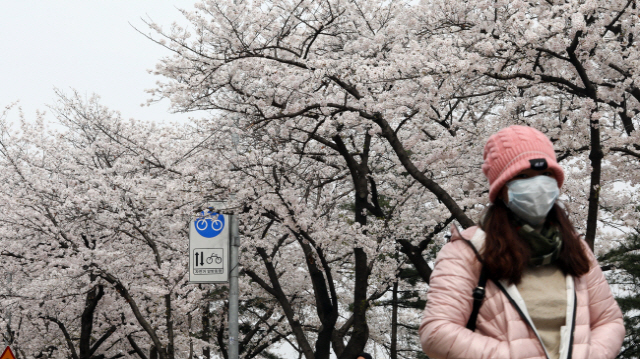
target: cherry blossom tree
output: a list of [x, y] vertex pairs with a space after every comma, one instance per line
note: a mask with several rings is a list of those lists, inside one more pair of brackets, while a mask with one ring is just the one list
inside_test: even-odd
[[[634, 1], [592, 2], [577, 1], [532, 3], [523, 1], [408, 2], [398, 1], [281, 1], [204, 1], [184, 14], [193, 26], [166, 30], [153, 23], [150, 38], [174, 52], [174, 56], [163, 59], [155, 72], [168, 79], [153, 92], [159, 98], [170, 98], [177, 111], [208, 110], [233, 118], [233, 124], [213, 119], [218, 125], [236, 129], [238, 137], [258, 138], [271, 145], [270, 153], [260, 153], [260, 169], [277, 162], [297, 160], [296, 165], [279, 163], [280, 173], [289, 173], [288, 169], [311, 169], [306, 161], [325, 163], [347, 169], [357, 231], [351, 233], [356, 281], [353, 290], [354, 323], [351, 336], [344, 350], [338, 342], [332, 346], [338, 357], [351, 357], [364, 346], [368, 330], [362, 306], [371, 273], [363, 268], [377, 265], [360, 236], [374, 240], [380, 228], [390, 229], [382, 240], [397, 244], [405, 257], [427, 283], [430, 272], [425, 259], [429, 243], [452, 221], [468, 228], [484, 207], [486, 187], [480, 172], [482, 145], [489, 135], [510, 124], [527, 124], [543, 130], [553, 140], [569, 178], [562, 196], [578, 227], [593, 249], [598, 225], [635, 226], [639, 215], [630, 204], [636, 199], [637, 135], [638, 108], [635, 67], [638, 10]], [[302, 328], [295, 333], [297, 342], [306, 357], [327, 355], [327, 342], [318, 334], [315, 351], [306, 344]], [[276, 298], [282, 298], [275, 285], [275, 267], [269, 281], [255, 275], [253, 279]], [[307, 197], [301, 191], [283, 203], [290, 214], [296, 213], [294, 204]], [[299, 231], [290, 226], [270, 243], [280, 243]], [[280, 201], [282, 180], [274, 170], [272, 184]], [[322, 322], [322, 330], [340, 332], [340, 327], [328, 329], [334, 322], [332, 316]], [[394, 210], [386, 211], [380, 203], [388, 200]], [[293, 329], [297, 324], [293, 314], [287, 317]], [[269, 218], [273, 221], [286, 223], [282, 215]], [[266, 265], [269, 261], [268, 250], [261, 255]], [[319, 319], [327, 315], [318, 304]]]
[[[215, 352], [226, 354], [224, 290], [210, 291], [185, 283], [186, 224], [194, 208], [200, 208], [203, 201], [223, 197], [233, 190], [244, 209], [242, 231], [248, 242], [244, 258], [243, 306], [244, 336], [242, 341], [245, 357], [262, 356], [273, 343], [298, 334], [298, 344], [308, 336], [339, 346], [356, 321], [347, 308], [352, 304], [337, 293], [353, 291], [356, 271], [350, 258], [354, 236], [371, 248], [361, 249], [371, 257], [394, 252], [384, 240], [390, 229], [371, 227], [367, 237], [361, 232], [366, 223], [355, 222], [349, 169], [338, 162], [333, 164], [304, 156], [288, 157], [261, 137], [239, 139], [232, 126], [212, 128], [205, 124], [185, 132], [146, 123], [125, 122], [93, 100], [87, 103], [61, 94], [61, 105], [55, 111], [65, 130], [47, 133], [44, 123], [24, 123], [17, 134], [5, 123], [2, 140], [4, 175], [3, 257], [11, 264], [2, 270], [13, 277], [3, 295], [3, 308], [9, 308], [13, 320], [8, 331], [23, 356], [110, 358], [132, 355], [140, 357], [186, 357], [186, 353], [202, 348], [204, 354]], [[400, 264], [396, 258], [382, 258], [367, 264], [367, 302], [378, 300], [387, 292]], [[391, 160], [378, 153], [377, 172], [386, 174], [385, 166], [395, 166]], [[340, 334], [320, 330], [328, 318], [341, 326]], [[319, 304], [330, 307], [319, 319], [309, 316]], [[389, 210], [391, 197], [381, 204], [375, 192], [377, 211]], [[201, 304], [203, 298], [215, 302], [212, 309]], [[267, 295], [277, 291], [281, 294], [272, 299]], [[302, 353], [309, 349], [297, 344]]]
[[[636, 228], [637, 216], [617, 198], [622, 195], [612, 187], [614, 183], [637, 184], [636, 171], [630, 171], [629, 164], [635, 168], [640, 157], [637, 133], [640, 93], [638, 82], [637, 64], [640, 54], [637, 47], [639, 9], [636, 1], [543, 1], [539, 3], [524, 1], [491, 1], [458, 2], [430, 1], [423, 4], [424, 32], [430, 36], [442, 34], [454, 34], [460, 51], [454, 55], [460, 61], [472, 59], [481, 65], [472, 71], [475, 78], [482, 81], [493, 78], [482, 89], [485, 93], [505, 90], [512, 95], [507, 104], [505, 114], [515, 122], [529, 123], [546, 130], [561, 152], [561, 159], [577, 155], [581, 162], [589, 164], [591, 168], [576, 175], [584, 179], [576, 182], [583, 188], [589, 188], [588, 196], [578, 201], [587, 208], [578, 215], [581, 221], [586, 217], [586, 240], [593, 249], [597, 229], [600, 205], [614, 210], [615, 215], [627, 219], [624, 225]], [[615, 166], [607, 166], [607, 162], [615, 162]]]
[[99, 105], [96, 99], [85, 101], [60, 94], [60, 105], [53, 109], [63, 129], [48, 130], [42, 120], [33, 124], [24, 122], [18, 133], [4, 121], [0, 146], [3, 164], [2, 183], [2, 242], [3, 274], [11, 275], [11, 281], [2, 295], [4, 308], [11, 313], [11, 340], [22, 357], [115, 358], [134, 355], [141, 358], [175, 358], [202, 346], [191, 333], [197, 329], [190, 321], [201, 316], [205, 291], [186, 283], [186, 225], [197, 202], [197, 191], [187, 187], [194, 170], [188, 162], [181, 162], [190, 142], [174, 129], [141, 122], [125, 122], [115, 113]]
[[[268, 137], [278, 154], [258, 156], [269, 162], [283, 156], [301, 161], [326, 161], [327, 157], [337, 156], [351, 181], [346, 185], [353, 186], [354, 222], [364, 227], [355, 233], [345, 229], [339, 232], [356, 238], [365, 235], [369, 241], [375, 240], [369, 217], [383, 218], [383, 226], [388, 226], [396, 211], [385, 213], [380, 204], [380, 189], [392, 190], [387, 199], [405, 202], [408, 190], [432, 197], [418, 202], [436, 207], [421, 227], [419, 234], [394, 232], [397, 240], [415, 263], [424, 279], [428, 280], [430, 270], [422, 254], [433, 237], [455, 218], [466, 227], [474, 223], [436, 178], [452, 180], [463, 169], [427, 174], [417, 168], [400, 139], [406, 137], [410, 146], [424, 137], [447, 133], [444, 138], [435, 137], [416, 151], [436, 151], [428, 157], [431, 162], [453, 162], [462, 155], [460, 149], [471, 150], [478, 147], [469, 136], [461, 135], [459, 140], [470, 142], [469, 146], [452, 146], [443, 151], [442, 143], [458, 136], [458, 129], [450, 125], [456, 121], [455, 106], [449, 99], [431, 98], [430, 90], [444, 85], [433, 82], [427, 86], [413, 81], [421, 70], [410, 61], [405, 69], [396, 66], [408, 58], [410, 51], [402, 48], [403, 37], [410, 35], [398, 30], [403, 5], [394, 3], [363, 9], [356, 3], [281, 3], [258, 6], [252, 3], [228, 4], [210, 2], [203, 5], [192, 17], [194, 24], [209, 22], [203, 16], [213, 16], [212, 27], [195, 26], [201, 38], [194, 47], [188, 42], [189, 34], [179, 29], [169, 36], [178, 55], [162, 72], [176, 76], [178, 80], [158, 89], [163, 95], [180, 97], [184, 109], [224, 110], [235, 115], [238, 127]], [[353, 325], [347, 346], [334, 341], [333, 348], [340, 357], [352, 357], [362, 350], [368, 338], [366, 317], [368, 281], [373, 263], [362, 245], [356, 242], [354, 247], [355, 285], [353, 292]], [[339, 311], [336, 296], [329, 287], [324, 304], [316, 303], [324, 334], [317, 337], [315, 349], [305, 343], [302, 330], [296, 331], [296, 339], [306, 357], [328, 357], [330, 340]], [[410, 124], [424, 124], [416, 107], [425, 106], [442, 117], [417, 131]], [[399, 181], [397, 185], [375, 178], [371, 157], [384, 158], [389, 153], [396, 153], [387, 167], [376, 158], [377, 174]], [[316, 295], [326, 279], [319, 276], [314, 288]], [[294, 329], [298, 325], [292, 312], [287, 318]], [[365, 78], [366, 86], [355, 85], [355, 78]], [[273, 180], [278, 194], [280, 182], [276, 171]], [[480, 196], [476, 193], [469, 202], [472, 207]], [[255, 72], [242, 71], [255, 65], [260, 69]], [[193, 74], [177, 71], [184, 68], [194, 69]], [[363, 41], [369, 46], [376, 44], [367, 54]], [[408, 86], [394, 86], [394, 82], [406, 82]], [[309, 235], [299, 234], [300, 239], [311, 240]], [[446, 184], [459, 190], [458, 185], [451, 181]], [[268, 167], [268, 163], [261, 162], [256, 168]], [[378, 108], [389, 111], [384, 117]], [[276, 198], [269, 203], [276, 203], [285, 199]], [[329, 276], [328, 266], [324, 265], [324, 273]], [[411, 176], [395, 175], [407, 171]], [[284, 221], [280, 216], [271, 220]], [[286, 212], [295, 213], [291, 207]]]
[[4, 121], [1, 134], [2, 257], [8, 264], [0, 270], [6, 284], [1, 294], [4, 335], [19, 346], [23, 356], [90, 358], [188, 358], [216, 355], [227, 358], [226, 287], [187, 284], [187, 223], [210, 200], [223, 199], [239, 217], [242, 244], [240, 252], [240, 351], [243, 358], [274, 358], [284, 344], [303, 358], [352, 358], [369, 344], [385, 348], [390, 358], [414, 358], [420, 351], [415, 334], [431, 270], [429, 264], [452, 225], [468, 227], [478, 221], [487, 203], [488, 186], [481, 172], [482, 147], [489, 135], [512, 123], [537, 127], [551, 138], [568, 177], [561, 196], [575, 223], [596, 250], [612, 248], [620, 232], [598, 228], [638, 229], [638, 110], [637, 60], [638, 12], [636, 1], [439, 1], [275, 0], [253, 1], [210, 0], [182, 12], [192, 25], [167, 29], [152, 23], [149, 38], [174, 52], [159, 63], [155, 72], [165, 78], [152, 93], [155, 99], [170, 98], [176, 111], [208, 111], [210, 116], [185, 125], [127, 121], [93, 101], [63, 95], [54, 111], [63, 129], [47, 130], [44, 122], [24, 123], [18, 133]]

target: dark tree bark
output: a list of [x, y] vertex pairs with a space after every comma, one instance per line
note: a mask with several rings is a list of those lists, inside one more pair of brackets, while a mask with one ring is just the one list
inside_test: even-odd
[[123, 299], [127, 302], [138, 322], [149, 336], [153, 343], [153, 350], [151, 356], [156, 355], [156, 359], [173, 359], [171, 358], [167, 358], [165, 350], [155, 330], [151, 325], [144, 317], [139, 308], [136, 302], [127, 289], [117, 278], [110, 274], [101, 271], [98, 275], [104, 279], [113, 286]]
[[389, 143], [402, 164], [409, 174], [438, 198], [438, 200], [444, 204], [450, 212], [463, 228], [467, 228], [473, 226], [474, 222], [468, 217], [464, 211], [449, 194], [437, 183], [428, 177], [416, 167], [395, 132], [386, 120], [381, 115], [377, 114], [372, 116], [366, 116], [376, 123], [380, 127], [382, 135]]
[[[224, 334], [225, 332], [225, 326], [221, 325], [220, 325], [216, 333], [216, 338], [218, 342], [219, 347], [223, 357], [223, 359], [228, 359], [228, 348], [227, 348]], [[211, 357], [206, 357], [209, 358]]]
[[589, 156], [592, 168], [589, 191], [587, 225], [585, 239], [592, 251], [594, 250], [594, 245], [597, 228], [599, 205], [599, 199], [601, 175], [601, 165], [604, 155], [601, 146], [600, 140], [599, 121], [592, 119], [590, 131], [591, 137], [591, 150]]
[[171, 293], [164, 295], [165, 301], [165, 316], [167, 328], [168, 342], [166, 349], [167, 357], [171, 359], [175, 358], [174, 345], [174, 336], [173, 325], [172, 314]]
[[138, 346], [135, 340], [131, 334], [130, 333], [127, 337], [127, 339], [133, 349], [133, 352], [137, 354], [140, 359], [147, 359], [147, 357], [143, 350]]
[[[597, 228], [597, 222], [599, 207], [600, 177], [601, 177], [601, 163], [604, 156], [601, 146], [601, 142], [599, 126], [599, 120], [592, 118], [590, 120], [590, 144], [591, 150], [589, 156], [592, 168], [589, 191], [588, 208], [587, 227], [585, 239], [593, 252], [595, 239]], [[583, 31], [577, 31], [570, 45], [567, 49], [569, 60], [576, 70], [584, 86], [585, 90], [587, 96], [597, 102], [598, 101], [597, 88], [589, 78], [587, 72], [576, 54], [576, 49], [583, 34]]]
[[366, 320], [366, 312], [368, 308], [368, 302], [366, 296], [366, 292], [368, 284], [369, 269], [367, 263], [367, 258], [366, 254], [362, 248], [354, 248], [355, 264], [355, 281], [353, 311], [354, 321], [351, 337], [342, 354], [339, 359], [355, 358], [357, 354], [363, 351], [369, 336], [369, 329]]
[[[354, 317], [351, 336], [341, 355], [339, 355], [339, 359], [355, 358], [365, 348], [369, 335], [369, 330], [366, 318], [366, 312], [368, 308], [367, 294], [369, 271], [367, 255], [361, 247], [354, 248], [355, 276], [353, 311], [353, 317]], [[366, 134], [363, 146], [360, 163], [351, 155], [343, 142], [341, 137], [337, 135], [332, 138], [340, 155], [345, 159], [354, 183], [355, 193], [355, 221], [363, 226], [367, 224], [367, 208], [377, 206], [368, 206], [369, 189], [368, 184], [369, 169], [368, 165], [371, 136]]]
[[299, 320], [297, 320], [294, 310], [289, 300], [284, 292], [280, 283], [278, 274], [269, 256], [264, 248], [257, 248], [257, 251], [260, 256], [267, 271], [271, 285], [267, 283], [259, 276], [254, 272], [250, 270], [245, 270], [245, 273], [248, 275], [265, 290], [277, 299], [287, 318], [288, 322], [291, 327], [297, 342], [306, 359], [314, 359], [314, 352], [305, 335], [304, 330]]
[[[203, 306], [202, 310], [203, 310], [202, 318], [201, 323], [202, 321], [202, 335], [201, 339], [206, 342], [210, 342], [211, 338], [210, 310], [209, 306], [210, 306], [208, 299]], [[203, 347], [203, 357], [207, 359], [211, 359], [211, 351], [210, 347]], [[221, 347], [221, 351], [226, 352], [222, 346]]]
[[390, 359], [397, 359], [397, 330], [398, 324], [397, 320], [398, 312], [398, 281], [393, 283], [392, 296], [392, 308], [391, 331], [390, 356]]
[[104, 289], [102, 285], [96, 285], [88, 291], [86, 295], [85, 308], [81, 317], [81, 328], [79, 348], [80, 359], [89, 359], [92, 354], [90, 341], [93, 329], [93, 323], [95, 310], [98, 303], [104, 294]]

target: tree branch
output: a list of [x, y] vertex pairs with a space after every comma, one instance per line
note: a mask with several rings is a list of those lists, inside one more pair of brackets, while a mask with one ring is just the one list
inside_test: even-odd
[[53, 322], [57, 324], [63, 334], [68, 347], [71, 352], [71, 355], [73, 359], [79, 359], [76, 350], [69, 334], [66, 329], [66, 328], [62, 322], [55, 318], [50, 316], [44, 316], [43, 319], [46, 319]]

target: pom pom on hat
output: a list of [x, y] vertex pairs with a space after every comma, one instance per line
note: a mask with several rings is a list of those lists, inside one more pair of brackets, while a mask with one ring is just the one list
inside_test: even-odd
[[490, 184], [489, 200], [493, 203], [504, 185], [521, 171], [530, 168], [538, 169], [534, 166], [541, 165], [554, 173], [560, 189], [564, 183], [564, 173], [557, 161], [552, 142], [541, 132], [531, 127], [514, 125], [500, 130], [489, 138], [484, 148], [484, 161], [482, 169]]

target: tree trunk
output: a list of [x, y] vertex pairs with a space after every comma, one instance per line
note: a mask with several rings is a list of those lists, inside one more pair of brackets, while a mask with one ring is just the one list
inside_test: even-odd
[[362, 248], [354, 248], [355, 266], [355, 275], [354, 298], [353, 308], [354, 322], [351, 337], [342, 354], [339, 359], [348, 359], [355, 358], [357, 354], [363, 351], [369, 338], [369, 331], [366, 319], [366, 312], [368, 308], [368, 304], [366, 295], [366, 291], [368, 287], [368, 273], [367, 256]]
[[[368, 308], [368, 304], [366, 294], [368, 286], [368, 282], [369, 270], [368, 266], [367, 255], [362, 248], [354, 247], [355, 273], [354, 298], [353, 306], [354, 321], [350, 339], [347, 344], [339, 359], [349, 359], [354, 358], [365, 348], [369, 335], [368, 325], [366, 319], [366, 312]], [[355, 221], [363, 225], [367, 224], [366, 208], [368, 192], [367, 181], [365, 176], [358, 176], [358, 172], [352, 173], [356, 187], [355, 206]]]
[[[366, 316], [366, 312], [368, 308], [367, 295], [369, 269], [366, 251], [357, 246], [354, 250], [355, 274], [353, 312], [354, 320], [350, 339], [338, 359], [348, 359], [355, 358], [365, 347], [369, 337], [369, 331]], [[368, 157], [371, 137], [367, 133], [360, 156], [361, 162], [357, 162], [354, 157], [350, 154], [340, 136], [336, 135], [332, 137], [338, 151], [346, 161], [348, 167], [353, 180], [355, 191], [355, 221], [363, 226], [367, 225], [367, 208], [369, 191], [368, 174], [369, 176]]]
[[167, 327], [168, 343], [166, 350], [166, 354], [168, 359], [174, 359], [175, 355], [174, 350], [174, 336], [172, 316], [172, 310], [171, 299], [170, 294], [165, 294], [165, 306], [166, 310], [165, 314]]
[[601, 175], [601, 163], [604, 156], [601, 147], [599, 125], [599, 120], [595, 119], [591, 119], [590, 124], [591, 150], [589, 156], [592, 168], [590, 183], [588, 205], [587, 227], [586, 232], [585, 239], [592, 251], [594, 250], [595, 236], [596, 236], [599, 206], [599, 198]]
[[394, 282], [392, 294], [392, 309], [391, 332], [390, 355], [390, 359], [397, 359], [397, 330], [398, 324], [397, 320], [398, 312], [398, 282], [399, 281]]
[[98, 303], [104, 294], [103, 285], [96, 285], [87, 292], [85, 308], [82, 314], [81, 321], [81, 328], [79, 348], [80, 359], [89, 359], [91, 356], [91, 336], [93, 329], [93, 323], [95, 310]]
[[[202, 320], [202, 334], [201, 339], [205, 342], [209, 343], [211, 339], [210, 334], [211, 329], [210, 320], [210, 304], [208, 299], [205, 304], [203, 309]], [[210, 347], [203, 347], [203, 357], [206, 359], [211, 359], [211, 352]], [[220, 348], [223, 350], [224, 352], [224, 348]]]

